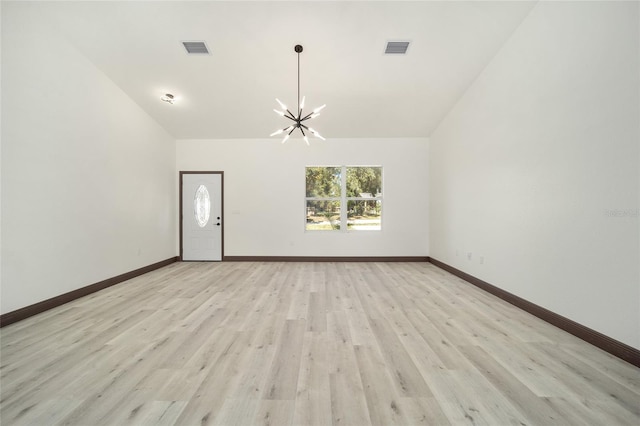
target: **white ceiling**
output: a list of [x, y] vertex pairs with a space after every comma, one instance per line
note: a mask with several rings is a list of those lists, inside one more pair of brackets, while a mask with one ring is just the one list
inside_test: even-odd
[[[168, 2], [146, 1], [142, 2], [50, 2], [43, 6], [51, 23], [59, 28], [77, 48], [175, 138], [262, 138], [288, 123], [272, 111], [277, 106], [274, 97], [295, 107], [297, 92], [297, 58], [293, 48], [296, 43], [305, 46], [301, 58], [301, 91], [310, 107], [327, 104], [320, 117], [314, 120], [314, 127], [329, 138], [380, 137], [427, 137], [523, 20], [535, 2], [503, 1], [442, 1], [274, 2], [270, 1], [248, 2], [232, 1]], [[205, 56], [187, 55], [180, 42], [186, 40], [204, 40], [212, 53]], [[385, 44], [391, 40], [411, 40], [407, 56], [383, 55]], [[161, 102], [159, 97], [168, 91], [178, 98], [174, 106]]]

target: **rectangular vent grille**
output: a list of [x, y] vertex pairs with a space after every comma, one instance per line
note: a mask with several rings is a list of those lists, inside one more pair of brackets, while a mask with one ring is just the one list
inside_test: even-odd
[[184, 41], [182, 43], [188, 54], [209, 54], [209, 51], [206, 45], [203, 41]]
[[391, 41], [387, 43], [385, 50], [385, 54], [406, 54], [407, 50], [409, 46], [409, 42], [405, 41]]

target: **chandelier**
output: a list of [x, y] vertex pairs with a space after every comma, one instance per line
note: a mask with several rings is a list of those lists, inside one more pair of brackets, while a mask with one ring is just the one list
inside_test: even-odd
[[273, 109], [276, 113], [291, 120], [293, 123], [287, 127], [276, 131], [269, 136], [279, 135], [283, 133], [287, 133], [281, 143], [285, 143], [296, 128], [299, 129], [307, 145], [310, 145], [306, 131], [323, 140], [327, 140], [315, 130], [302, 123], [320, 115], [320, 111], [327, 105], [325, 104], [315, 109], [303, 116], [303, 111], [305, 100], [304, 95], [300, 101], [300, 54], [303, 50], [302, 45], [296, 45], [294, 49], [298, 56], [298, 105], [297, 114], [294, 115], [283, 102], [276, 98], [276, 99], [282, 110]]

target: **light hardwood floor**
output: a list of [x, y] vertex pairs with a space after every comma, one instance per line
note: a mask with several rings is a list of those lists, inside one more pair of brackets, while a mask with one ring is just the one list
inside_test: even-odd
[[226, 262], [220, 263], [177, 263], [1, 329], [1, 425], [106, 424], [261, 425], [595, 425], [640, 424], [640, 370], [520, 310], [427, 263], [313, 263]]

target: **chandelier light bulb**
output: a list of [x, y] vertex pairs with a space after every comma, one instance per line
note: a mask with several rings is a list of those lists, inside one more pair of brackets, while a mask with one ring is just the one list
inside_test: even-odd
[[282, 145], [283, 144], [289, 139], [290, 135], [288, 134], [287, 134], [282, 141]]
[[276, 99], [276, 100], [280, 106], [281, 106], [282, 110], [286, 111], [287, 109], [286, 105], [283, 103], [277, 98]]
[[303, 96], [302, 101], [300, 103], [300, 109], [302, 110], [304, 107], [305, 100], [305, 96]]
[[313, 113], [319, 113], [322, 109], [326, 107], [326, 104], [323, 104], [323, 105], [313, 110]]
[[308, 137], [305, 135], [303, 138], [307, 145], [311, 145], [309, 143]]
[[311, 128], [309, 128], [309, 131], [316, 137], [320, 138], [322, 140], [326, 140], [325, 138], [320, 135], [317, 131]]
[[286, 114], [282, 111], [281, 111], [274, 109], [274, 113], [275, 112], [280, 115], [283, 116]]
[[283, 133], [283, 131], [285, 130], [282, 129], [278, 130], [272, 133], [270, 136], [273, 136]]

